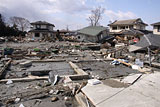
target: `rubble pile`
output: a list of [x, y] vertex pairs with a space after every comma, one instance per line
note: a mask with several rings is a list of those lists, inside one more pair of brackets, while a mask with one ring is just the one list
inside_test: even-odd
[[93, 94], [91, 94], [92, 90], [88, 91], [94, 87], [98, 90], [98, 86], [108, 89], [108, 87], [112, 88], [123, 89], [130, 87], [135, 84], [144, 75], [154, 73], [154, 71], [158, 71], [160, 66], [159, 61], [159, 48], [150, 48], [150, 50], [141, 50], [130, 52], [128, 46], [128, 42], [124, 41], [118, 42], [120, 38], [115, 38], [117, 42], [113, 47], [108, 41], [103, 44], [99, 43], [93, 43], [61, 41], [50, 42], [48, 41], [37, 41], [17, 42], [5, 42], [0, 45], [0, 85], [1, 83], [0, 92], [0, 106], [8, 106], [15, 107], [13, 106], [24, 107], [40, 107], [44, 106], [51, 107], [54, 105], [54, 107], [72, 107], [81, 106], [88, 107], [97, 106], [98, 104], [94, 98]]

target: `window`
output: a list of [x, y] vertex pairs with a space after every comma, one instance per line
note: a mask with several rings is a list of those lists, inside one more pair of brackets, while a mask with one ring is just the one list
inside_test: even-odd
[[160, 26], [156, 27], [159, 29], [157, 29], [159, 33], [160, 31]]
[[128, 29], [128, 26], [126, 26], [126, 29]]
[[40, 27], [40, 25], [36, 25], [36, 28], [39, 29]]
[[125, 26], [121, 26], [120, 29], [125, 29]]
[[133, 25], [132, 25], [128, 27], [131, 29], [133, 29]]
[[40, 37], [40, 34], [39, 33], [35, 33], [35, 37]]
[[117, 30], [117, 27], [112, 27], [112, 30]]

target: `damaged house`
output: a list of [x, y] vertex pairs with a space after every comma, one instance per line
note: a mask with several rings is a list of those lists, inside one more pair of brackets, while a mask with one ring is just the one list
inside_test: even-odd
[[160, 22], [155, 23], [151, 24], [153, 27], [153, 34], [155, 34], [160, 35]]
[[42, 40], [50, 38], [54, 39], [55, 38], [55, 34], [53, 30], [53, 28], [56, 26], [53, 24], [49, 23], [45, 21], [39, 21], [31, 23], [32, 26], [30, 31], [29, 32], [30, 35], [32, 39], [37, 40], [41, 40], [42, 38]]
[[121, 32], [123, 30], [130, 30], [134, 29], [139, 30], [145, 30], [145, 27], [148, 26], [147, 24], [143, 22], [140, 18], [136, 19], [124, 20], [121, 20], [117, 21], [117, 20], [110, 24], [109, 23], [110, 31], [111, 32]]
[[112, 35], [118, 38], [119, 39], [121, 40], [119, 41], [125, 41], [132, 40], [136, 38], [140, 38], [142, 36], [146, 33], [146, 26], [148, 26], [147, 24], [143, 22], [140, 18], [136, 19], [124, 20], [115, 21], [112, 23], [107, 26], [109, 26], [110, 34], [111, 35]]
[[88, 26], [90, 27], [86, 27], [82, 29], [80, 29], [77, 33], [77, 39], [78, 41], [91, 42], [98, 42], [108, 35], [108, 31], [107, 27], [99, 26]]

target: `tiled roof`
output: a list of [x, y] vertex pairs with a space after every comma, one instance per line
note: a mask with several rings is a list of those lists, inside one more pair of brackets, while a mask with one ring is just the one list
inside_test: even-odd
[[152, 26], [156, 25], [160, 25], [160, 22], [155, 23], [151, 24]]
[[55, 25], [47, 22], [45, 21], [35, 21], [37, 22], [32, 22], [31, 25], [50, 25], [55, 27]]
[[116, 21], [110, 24], [109, 23], [109, 27], [111, 25], [132, 25], [137, 24], [140, 19], [141, 22], [139, 23], [146, 25], [148, 24], [143, 23], [139, 17], [138, 19], [134, 19], [126, 20], [122, 20]]

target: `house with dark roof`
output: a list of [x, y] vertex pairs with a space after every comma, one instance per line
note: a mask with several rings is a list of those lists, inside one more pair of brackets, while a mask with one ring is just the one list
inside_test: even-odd
[[151, 24], [153, 27], [153, 34], [155, 34], [160, 35], [160, 22], [155, 23]]
[[36, 40], [41, 40], [51, 38], [49, 39], [54, 39], [55, 37], [55, 33], [53, 29], [55, 26], [54, 24], [49, 23], [45, 21], [39, 21], [31, 23], [32, 26], [30, 32], [29, 30], [29, 34], [32, 36], [30, 37]]
[[77, 33], [77, 39], [78, 41], [91, 42], [98, 42], [106, 36], [108, 35], [108, 31], [109, 32], [107, 27], [99, 26], [89, 26], [87, 27], [86, 27], [82, 29], [80, 29]]
[[148, 26], [147, 24], [143, 22], [140, 18], [136, 19], [124, 20], [121, 20], [117, 21], [117, 20], [107, 26], [111, 27], [110, 28], [110, 32], [121, 32], [123, 30], [133, 30], [131, 29], [140, 30], [145, 30], [145, 27]]

